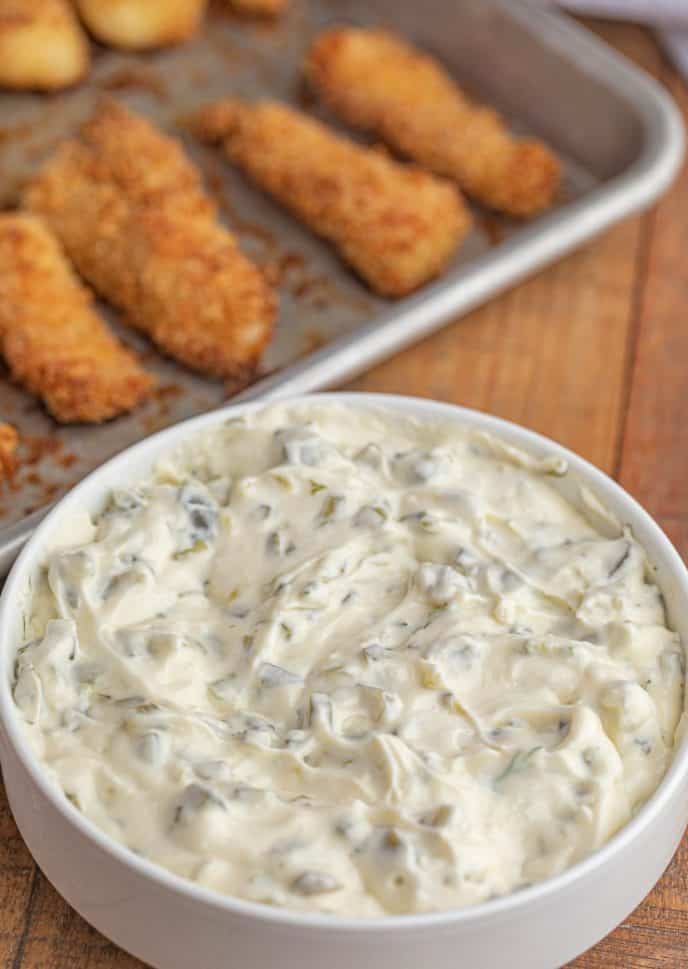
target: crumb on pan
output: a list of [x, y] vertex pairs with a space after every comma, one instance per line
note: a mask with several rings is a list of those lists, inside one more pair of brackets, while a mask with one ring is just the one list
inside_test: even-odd
[[14, 378], [42, 399], [53, 416], [60, 422], [100, 422], [131, 410], [151, 393], [153, 382], [134, 355], [117, 340], [95, 310], [91, 293], [76, 277], [59, 245], [47, 228], [36, 217], [20, 214], [1, 214], [0, 219], [0, 352], [6, 361]]
[[11, 477], [15, 469], [15, 453], [18, 442], [18, 434], [14, 427], [5, 422], [0, 422], [0, 482], [4, 478]]
[[278, 16], [283, 13], [287, 6], [288, 0], [226, 0], [231, 9], [244, 16], [271, 17]]
[[259, 269], [241, 252], [233, 235], [217, 221], [213, 204], [204, 191], [198, 171], [175, 140], [163, 134], [142, 117], [109, 99], [83, 127], [78, 137], [63, 144], [29, 185], [23, 200], [28, 208], [41, 215], [60, 239], [77, 269], [99, 294], [126, 313], [126, 322], [146, 333], [161, 350], [200, 372], [224, 378], [245, 379], [253, 373], [260, 355], [271, 335], [275, 314], [275, 296]]
[[90, 57], [88, 41], [68, 0], [3, 0], [0, 4], [0, 87], [19, 89], [55, 90], [70, 86], [81, 80], [88, 71]]
[[375, 133], [396, 150], [437, 173], [456, 179], [465, 192], [489, 207], [517, 217], [529, 216], [550, 205], [560, 182], [560, 164], [550, 148], [536, 139], [514, 137], [494, 110], [472, 103], [440, 63], [386, 30], [347, 28], [327, 30], [315, 40], [305, 61], [305, 75], [329, 107], [347, 123]]
[[226, 99], [200, 109], [189, 124], [199, 139], [213, 143], [221, 142], [229, 159], [243, 169], [258, 185], [282, 203], [314, 231], [334, 244], [343, 257], [377, 292], [393, 297], [407, 294], [443, 271], [469, 228], [470, 219], [456, 186], [416, 167], [397, 162], [381, 151], [362, 147], [294, 109], [275, 102], [248, 103], [237, 99]]
[[101, 42], [112, 46], [130, 50], [143, 50], [177, 44], [187, 40], [195, 34], [204, 14], [207, 0], [76, 0], [77, 8], [82, 19], [91, 33]]

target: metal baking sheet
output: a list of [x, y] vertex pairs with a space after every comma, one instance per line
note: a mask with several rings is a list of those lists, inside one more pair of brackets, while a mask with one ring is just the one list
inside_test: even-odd
[[[60, 95], [1, 94], [0, 103], [0, 204], [11, 205], [22, 182], [89, 113], [102, 93], [114, 95], [181, 137], [203, 172], [223, 218], [238, 235], [245, 250], [267, 270], [280, 292], [280, 315], [274, 341], [263, 358], [259, 380], [239, 397], [276, 396], [333, 386], [423, 336], [549, 262], [622, 217], [652, 201], [666, 187], [680, 163], [683, 141], [681, 122], [671, 100], [658, 85], [589, 34], [563, 18], [518, 0], [426, 0], [421, 4], [384, 0], [291, 0], [287, 15], [274, 24], [235, 19], [214, 2], [201, 34], [186, 46], [145, 55], [120, 54], [94, 45], [93, 69], [86, 85]], [[217, 151], [197, 145], [176, 126], [180, 117], [206, 100], [229, 93], [280, 98], [320, 113], [300, 81], [300, 63], [311, 38], [323, 27], [339, 22], [389, 25], [443, 60], [469, 92], [504, 111], [517, 131], [536, 133], [550, 142], [563, 158], [565, 175], [561, 195], [551, 212], [523, 225], [475, 209], [475, 227], [446, 276], [409, 298], [394, 302], [374, 296], [327, 247], [224, 163]], [[87, 472], [129, 444], [170, 423], [220, 405], [226, 399], [221, 384], [194, 374], [162, 357], [104, 306], [103, 311], [124, 340], [137, 348], [161, 380], [157, 396], [133, 415], [96, 427], [58, 427], [35, 400], [0, 374], [0, 417], [14, 423], [21, 433], [20, 466], [15, 481], [0, 487], [0, 576], [5, 570], [46, 506]]]

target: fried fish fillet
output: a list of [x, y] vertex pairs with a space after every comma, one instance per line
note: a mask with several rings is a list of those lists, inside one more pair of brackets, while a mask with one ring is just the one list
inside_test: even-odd
[[103, 43], [120, 48], [132, 50], [142, 50], [176, 44], [187, 40], [196, 32], [205, 11], [206, 0], [75, 0], [78, 10], [84, 22], [93, 35]]
[[265, 17], [272, 17], [279, 16], [286, 8], [288, 0], [228, 0], [230, 7], [237, 13], [248, 16]]
[[46, 219], [80, 272], [101, 296], [126, 313], [127, 322], [146, 333], [163, 351], [198, 371], [240, 382], [250, 377], [271, 334], [275, 313], [275, 298], [261, 272], [242, 254], [232, 234], [217, 222], [214, 206], [202, 188], [199, 173], [177, 141], [162, 134], [146, 120], [113, 101], [107, 101], [83, 127], [78, 137], [63, 144], [29, 185], [23, 198], [26, 206]]
[[74, 84], [86, 74], [90, 60], [88, 41], [68, 0], [0, 0], [0, 86], [19, 89], [55, 90]]
[[18, 442], [18, 435], [15, 429], [10, 425], [6, 423], [0, 422], [0, 482], [3, 478], [12, 476], [15, 466], [15, 453]]
[[306, 59], [305, 72], [312, 86], [321, 93], [326, 104], [347, 123], [375, 133], [397, 151], [435, 172], [455, 179], [467, 195], [496, 210], [518, 217], [529, 216], [550, 205], [560, 180], [560, 166], [556, 157], [541, 141], [513, 137], [496, 111], [472, 103], [439, 63], [389, 32], [378, 29], [345, 28], [328, 30], [317, 37]]
[[205, 106], [190, 120], [191, 127], [202, 140], [222, 143], [226, 154], [260, 186], [287, 207], [311, 229], [334, 244], [344, 258], [379, 294], [403, 296], [439, 274], [446, 266], [469, 227], [469, 217], [456, 187], [415, 167], [400, 164], [378, 151], [367, 149], [335, 134], [329, 128], [282, 104], [271, 102], [251, 104], [231, 98]]
[[1, 214], [0, 219], [0, 351], [15, 378], [43, 400], [49, 410], [59, 422], [99, 422], [130, 410], [150, 394], [153, 382], [134, 355], [115, 338], [95, 310], [91, 293], [76, 277], [57, 241], [39, 219], [26, 214]]

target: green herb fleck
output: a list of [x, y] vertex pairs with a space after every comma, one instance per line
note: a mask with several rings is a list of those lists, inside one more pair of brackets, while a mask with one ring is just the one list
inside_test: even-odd
[[206, 550], [208, 547], [208, 543], [198, 538], [191, 547], [180, 551], [176, 552], [173, 557], [176, 560], [181, 560], [192, 554], [196, 554]]
[[284, 475], [275, 473], [272, 476], [275, 481], [283, 488], [288, 491], [292, 491], [293, 487], [291, 482], [289, 478]]
[[531, 748], [527, 751], [521, 750], [516, 752], [506, 767], [495, 779], [494, 784], [499, 784], [512, 774], [524, 771], [528, 766], [531, 759], [539, 750], [543, 749], [542, 745]]
[[321, 518], [325, 521], [330, 520], [336, 513], [339, 506], [345, 500], [340, 496], [330, 495], [323, 503], [321, 510]]

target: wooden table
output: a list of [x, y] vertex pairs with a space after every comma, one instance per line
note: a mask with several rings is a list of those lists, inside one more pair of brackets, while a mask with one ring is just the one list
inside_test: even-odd
[[[672, 190], [654, 210], [619, 226], [594, 243], [416, 347], [380, 366], [352, 384], [353, 389], [414, 394], [459, 403], [509, 418], [561, 441], [613, 475], [659, 520], [684, 556], [688, 557], [688, 276], [688, 175], [685, 171]], [[110, 944], [68, 907], [35, 868], [0, 792], [0, 958], [4, 969], [138, 969], [143, 965]], [[688, 837], [658, 887], [615, 933], [570, 965], [569, 969], [681, 969], [688, 966]], [[633, 26], [596, 23], [592, 28], [669, 86], [688, 120], [688, 93], [647, 32]]]

